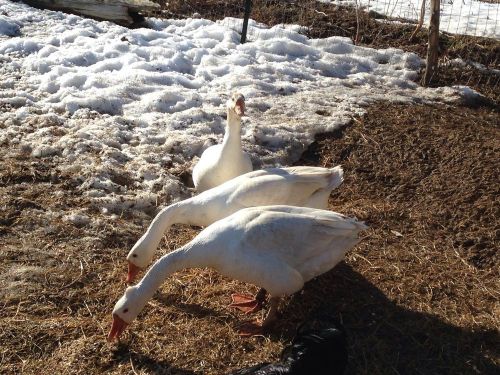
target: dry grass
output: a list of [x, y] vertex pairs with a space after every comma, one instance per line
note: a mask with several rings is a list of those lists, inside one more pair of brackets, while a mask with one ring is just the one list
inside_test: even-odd
[[[378, 104], [341, 133], [321, 136], [300, 162], [318, 165], [342, 164], [346, 172], [346, 183], [332, 196], [330, 208], [365, 219], [371, 227], [364, 240], [338, 268], [307, 284], [303, 291], [282, 303], [283, 320], [264, 338], [241, 339], [234, 330], [244, 316], [226, 309], [230, 293], [236, 290], [256, 291], [255, 287], [228, 280], [209, 270], [192, 270], [176, 273], [162, 288], [117, 346], [106, 344], [105, 336], [110, 324], [110, 310], [124, 288], [125, 256], [148, 222], [130, 215], [115, 219], [100, 214], [75, 190], [76, 176], [61, 175], [51, 160], [2, 159], [0, 173], [3, 213], [0, 230], [0, 265], [2, 300], [0, 315], [0, 372], [8, 374], [47, 372], [85, 374], [111, 373], [222, 374], [233, 368], [276, 358], [283, 346], [289, 342], [297, 325], [321, 312], [342, 320], [349, 336], [350, 374], [442, 374], [495, 373], [499, 366], [498, 339], [498, 183], [498, 113], [483, 109]], [[93, 218], [90, 225], [77, 227], [51, 215], [49, 211], [66, 211], [77, 206]], [[176, 226], [161, 245], [162, 251], [168, 251], [191, 239], [198, 230]]]

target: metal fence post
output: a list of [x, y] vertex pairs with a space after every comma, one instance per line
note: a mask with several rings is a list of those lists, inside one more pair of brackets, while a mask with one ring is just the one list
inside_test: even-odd
[[248, 26], [248, 22], [250, 15], [252, 4], [252, 0], [245, 0], [244, 18], [241, 37], [241, 42], [242, 44], [246, 42], [247, 30]]
[[428, 86], [430, 82], [437, 72], [438, 59], [439, 55], [439, 29], [440, 7], [440, 0], [431, 0], [431, 15], [429, 27], [428, 47], [426, 63], [426, 69], [424, 75], [423, 82], [424, 86]]

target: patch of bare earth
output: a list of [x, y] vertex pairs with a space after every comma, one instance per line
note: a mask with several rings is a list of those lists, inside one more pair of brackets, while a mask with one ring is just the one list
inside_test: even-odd
[[363, 118], [356, 120], [342, 132], [321, 136], [304, 156], [303, 161], [316, 165], [343, 165], [346, 175], [344, 186], [332, 195], [332, 209], [365, 219], [372, 229], [358, 249], [348, 256], [347, 265], [338, 269], [352, 283], [341, 292], [353, 304], [342, 314], [349, 329], [355, 373], [462, 374], [475, 373], [492, 374], [498, 371], [499, 286], [499, 188], [498, 183], [500, 152], [499, 135], [500, 119], [498, 113], [489, 109], [472, 109], [457, 107], [378, 104], [372, 107]]

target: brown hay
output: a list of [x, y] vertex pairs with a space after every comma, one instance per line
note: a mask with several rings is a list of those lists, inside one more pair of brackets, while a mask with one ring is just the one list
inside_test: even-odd
[[[49, 159], [33, 162], [21, 159], [3, 159], [0, 178], [7, 183], [0, 190], [9, 220], [2, 221], [0, 263], [2, 289], [17, 282], [21, 285], [3, 296], [0, 313], [1, 373], [124, 373], [218, 374], [259, 361], [275, 360], [283, 346], [289, 342], [298, 324], [321, 311], [342, 320], [349, 335], [350, 374], [418, 373], [494, 373], [499, 358], [496, 343], [498, 322], [498, 203], [498, 145], [498, 114], [484, 109], [379, 104], [371, 107], [366, 115], [341, 132], [319, 137], [300, 163], [329, 166], [341, 163], [345, 169], [346, 182], [331, 198], [331, 208], [364, 219], [371, 227], [362, 243], [348, 255], [346, 263], [306, 285], [303, 291], [283, 301], [281, 322], [265, 337], [242, 339], [236, 333], [236, 327], [246, 316], [226, 309], [230, 294], [236, 290], [254, 293], [258, 288], [227, 279], [210, 270], [186, 270], [171, 277], [128, 331], [120, 345], [109, 345], [105, 340], [113, 304], [124, 291], [125, 255], [146, 226], [145, 220], [103, 217], [73, 188], [76, 176], [61, 175], [51, 184], [46, 176], [54, 167]], [[64, 210], [88, 207], [93, 222], [80, 228], [44, 214], [54, 207]], [[198, 230], [182, 226], [174, 227], [161, 245], [161, 252], [170, 251], [192, 238]], [[59, 190], [65, 194], [54, 197], [53, 192]]]

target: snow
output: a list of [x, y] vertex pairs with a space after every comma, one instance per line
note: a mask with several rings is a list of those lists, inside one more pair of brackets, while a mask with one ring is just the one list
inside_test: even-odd
[[77, 226], [84, 226], [90, 223], [90, 217], [84, 214], [79, 214], [74, 212], [65, 216], [64, 215], [63, 220], [71, 223]]
[[[56, 161], [60, 172], [72, 174], [79, 183], [79, 188], [104, 213], [112, 215], [126, 209], [149, 210], [157, 205], [186, 197], [190, 193], [180, 179], [206, 147], [221, 141], [224, 131], [226, 98], [235, 89], [246, 95], [247, 112], [242, 131], [242, 145], [251, 156], [256, 168], [289, 164], [297, 160], [318, 133], [331, 131], [350, 122], [353, 115], [363, 114], [363, 107], [378, 100], [401, 102], [452, 101], [465, 92], [462, 88], [423, 89], [413, 81], [423, 63], [418, 56], [395, 49], [372, 49], [355, 45], [347, 38], [309, 39], [299, 33], [301, 27], [288, 25], [269, 28], [251, 21], [249, 27], [250, 43], [239, 44], [241, 20], [229, 18], [216, 22], [203, 19], [169, 20], [149, 19], [150, 29], [129, 29], [107, 22], [100, 22], [58, 12], [37, 10], [20, 3], [0, 0], [0, 14], [5, 16], [9, 25], [19, 25], [18, 35], [0, 35], [0, 143], [7, 156], [49, 157]], [[82, 225], [85, 221], [82, 213], [64, 215], [69, 222]]]
[[20, 27], [18, 23], [14, 22], [3, 15], [0, 15], [0, 35], [13, 36], [14, 36], [18, 35], [20, 31]]
[[[441, 0], [440, 26], [440, 30], [456, 34], [500, 38], [500, 3], [490, 3], [479, 0]], [[416, 21], [419, 19], [422, 0], [317, 0], [323, 3], [328, 3], [340, 5], [356, 6], [357, 4], [369, 10], [394, 18], [401, 18]], [[430, 18], [430, 0], [426, 0], [426, 10], [424, 22], [427, 26]]]

